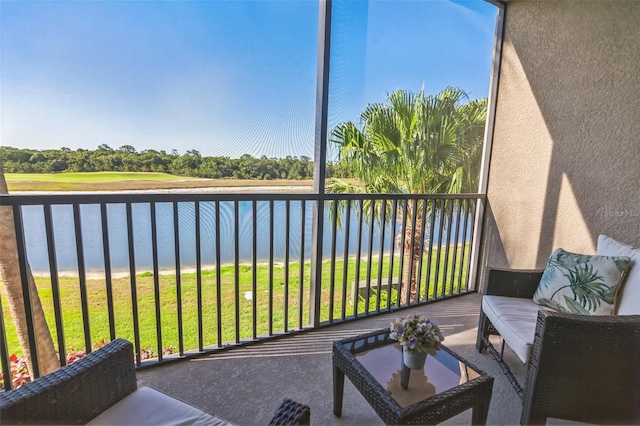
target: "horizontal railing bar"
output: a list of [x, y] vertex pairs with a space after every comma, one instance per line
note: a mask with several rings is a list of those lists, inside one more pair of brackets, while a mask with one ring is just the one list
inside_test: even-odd
[[0, 205], [36, 205], [59, 204], [73, 204], [77, 203], [88, 204], [97, 204], [104, 203], [108, 204], [150, 202], [160, 203], [185, 202], [191, 202], [198, 201], [202, 202], [215, 201], [263, 201], [274, 200], [278, 201], [295, 200], [318, 200], [317, 194], [298, 193], [283, 193], [279, 192], [271, 193], [224, 193], [206, 194], [184, 193], [157, 193], [146, 192], [142, 193], [120, 193], [98, 194], [94, 193], [86, 194], [40, 194], [0, 195]]
[[330, 194], [325, 194], [325, 200], [385, 200], [383, 199], [395, 200], [434, 199], [485, 199], [487, 194], [407, 194], [387, 193], [365, 194], [335, 193]]
[[[0, 205], [37, 205], [82, 204], [106, 204], [152, 202], [158, 203], [165, 202], [250, 201], [267, 201], [271, 200], [282, 201], [291, 200], [289, 201], [308, 200], [315, 201], [319, 199], [318, 194], [302, 193], [261, 192], [257, 193], [225, 193], [205, 194], [183, 193], [159, 193], [144, 192], [140, 193], [121, 193], [57, 194], [52, 193], [44, 194], [0, 194]], [[432, 199], [486, 199], [486, 194], [341, 194], [324, 194], [324, 200], [382, 200], [386, 198], [391, 200]]]

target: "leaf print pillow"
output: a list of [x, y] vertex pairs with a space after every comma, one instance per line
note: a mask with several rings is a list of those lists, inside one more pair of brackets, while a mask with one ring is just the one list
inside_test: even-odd
[[553, 252], [548, 261], [544, 272], [533, 298], [535, 303], [549, 307], [561, 312], [589, 315], [613, 315], [617, 295], [624, 281], [630, 262], [630, 258], [625, 256], [609, 256], [574, 254], [559, 248]]

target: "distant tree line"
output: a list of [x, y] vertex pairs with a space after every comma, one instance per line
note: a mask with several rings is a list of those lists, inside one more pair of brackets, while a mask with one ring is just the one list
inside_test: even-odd
[[[3, 163], [5, 172], [12, 173], [94, 172], [99, 171], [144, 172], [163, 172], [175, 175], [208, 178], [259, 179], [263, 180], [276, 179], [286, 179], [301, 180], [313, 178], [313, 163], [309, 157], [303, 156], [299, 157], [271, 158], [264, 156], [256, 159], [247, 153], [239, 158], [203, 156], [196, 150], [189, 150], [181, 156], [175, 149], [170, 153], [150, 149], [137, 152], [134, 147], [127, 145], [114, 149], [103, 143], [94, 150], [82, 149], [72, 150], [68, 148], [40, 150], [0, 147], [0, 159]], [[328, 164], [326, 173], [330, 176], [336, 173], [342, 177], [349, 177], [347, 172], [340, 165]]]

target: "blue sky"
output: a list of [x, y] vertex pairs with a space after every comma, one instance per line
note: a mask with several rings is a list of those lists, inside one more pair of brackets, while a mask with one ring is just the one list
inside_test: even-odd
[[[114, 148], [130, 144], [138, 150], [150, 149], [184, 152], [193, 148], [205, 155], [237, 157], [246, 153], [256, 156], [281, 157], [288, 155], [313, 157], [317, 54], [318, 3], [309, 0], [197, 1], [25, 1], [1, 0], [0, 7], [0, 133], [2, 145], [39, 149], [68, 147], [94, 149], [103, 142]], [[398, 88], [435, 93], [450, 85], [460, 87], [474, 98], [488, 95], [495, 16], [495, 7], [481, 0], [457, 0], [389, 1], [334, 1], [329, 116], [330, 127], [346, 120], [356, 121], [366, 103], [384, 101], [385, 94]]]

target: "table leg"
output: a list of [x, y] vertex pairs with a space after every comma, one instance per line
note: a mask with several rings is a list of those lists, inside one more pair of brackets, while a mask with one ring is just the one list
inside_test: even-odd
[[345, 375], [335, 364], [333, 367], [333, 386], [334, 406], [333, 411], [335, 416], [340, 417], [342, 413], [343, 398], [344, 388], [344, 379]]
[[472, 408], [472, 425], [484, 425], [486, 424], [489, 408], [489, 403], [483, 403], [478, 405], [477, 405]]
[[407, 390], [411, 371], [407, 366], [403, 364], [401, 372], [401, 387], [402, 389]]
[[492, 393], [493, 381], [495, 380], [490, 376], [487, 381], [482, 384], [483, 389], [482, 396], [483, 394], [482, 402], [473, 407], [472, 412], [472, 424], [476, 425], [485, 425], [486, 423], [489, 409]]

